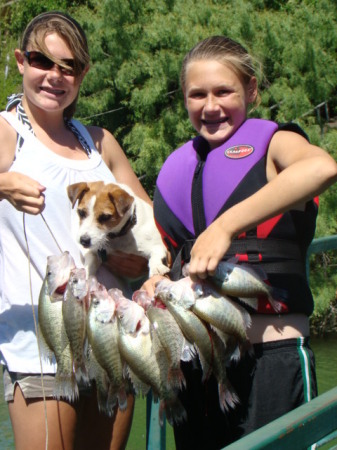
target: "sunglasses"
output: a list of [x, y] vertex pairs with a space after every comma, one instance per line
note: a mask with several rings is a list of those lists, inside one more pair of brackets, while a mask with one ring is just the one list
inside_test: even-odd
[[37, 51], [24, 51], [24, 55], [27, 59], [29, 66], [42, 70], [46, 70], [46, 71], [51, 69], [56, 65], [63, 74], [73, 76], [75, 75], [74, 69], [75, 63], [74, 59], [62, 59], [62, 61], [68, 68], [63, 67], [53, 61], [46, 56], [42, 53]]

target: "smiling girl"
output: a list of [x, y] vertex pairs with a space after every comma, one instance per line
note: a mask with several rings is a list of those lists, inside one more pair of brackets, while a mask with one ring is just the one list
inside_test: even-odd
[[[198, 360], [182, 364], [187, 384], [179, 394], [188, 414], [188, 421], [174, 428], [177, 449], [219, 449], [291, 410], [315, 396], [317, 392], [313, 354], [309, 346], [309, 317], [313, 310], [313, 300], [305, 273], [306, 251], [314, 235], [317, 210], [316, 197], [337, 180], [337, 164], [324, 150], [309, 143], [303, 131], [293, 123], [281, 125], [268, 120], [247, 118], [249, 108], [258, 101], [258, 90], [253, 59], [240, 44], [226, 37], [214, 36], [199, 43], [185, 56], [181, 73], [181, 82], [185, 104], [190, 120], [198, 135], [170, 155], [159, 172], [154, 200], [154, 213], [162, 235], [170, 250], [173, 262], [172, 279], [180, 278], [182, 265], [190, 261], [189, 276], [196, 281], [213, 275], [220, 261], [235, 257], [238, 264], [244, 263], [263, 270], [272, 286], [287, 294], [280, 299], [280, 311], [276, 313], [270, 306], [266, 298], [259, 298], [257, 310], [252, 312], [252, 323], [247, 332], [254, 349], [242, 357], [238, 364], [233, 361], [228, 369], [228, 377], [238, 395], [240, 403], [226, 414], [220, 411], [216, 379], [212, 376], [202, 383], [202, 371]], [[148, 281], [145, 285], [151, 295], [159, 276]]]
[[[67, 186], [75, 182], [103, 180], [128, 184], [138, 196], [151, 203], [118, 143], [108, 131], [97, 127], [85, 127], [73, 118], [81, 84], [89, 68], [89, 57], [86, 37], [81, 27], [73, 18], [60, 12], [46, 12], [31, 21], [24, 32], [21, 47], [15, 50], [17, 65], [23, 79], [23, 94], [12, 97], [5, 112], [0, 115], [0, 264], [0, 356], [4, 371], [5, 398], [7, 402], [14, 433], [16, 449], [46, 449], [46, 434], [48, 430], [48, 449], [120, 449], [125, 448], [131, 425], [133, 409], [133, 397], [129, 395], [127, 411], [118, 411], [111, 417], [99, 413], [95, 391], [89, 387], [75, 403], [53, 399], [54, 382], [56, 365], [43, 361], [43, 377], [46, 413], [44, 407], [41, 379], [40, 355], [37, 344], [31, 301], [36, 315], [39, 294], [45, 275], [47, 256], [59, 254], [61, 248], [70, 252], [79, 268], [83, 265], [83, 258], [71, 231], [73, 211], [67, 195]], [[102, 266], [96, 277], [108, 287], [119, 287], [127, 294], [131, 289], [121, 276], [136, 277], [146, 272], [146, 260], [122, 255], [109, 261], [109, 266]], [[114, 275], [109, 271], [112, 265], [114, 269]]]

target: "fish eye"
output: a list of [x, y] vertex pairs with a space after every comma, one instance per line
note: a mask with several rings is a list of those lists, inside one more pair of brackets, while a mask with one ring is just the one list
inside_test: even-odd
[[78, 215], [80, 218], [81, 219], [85, 219], [87, 217], [87, 213], [85, 209], [78, 209], [77, 211]]
[[98, 222], [102, 224], [103, 223], [108, 221], [113, 217], [112, 214], [103, 214], [105, 213], [101, 214], [98, 218]]
[[73, 278], [73, 283], [76, 284], [79, 282], [78, 278], [76, 277], [77, 278]]

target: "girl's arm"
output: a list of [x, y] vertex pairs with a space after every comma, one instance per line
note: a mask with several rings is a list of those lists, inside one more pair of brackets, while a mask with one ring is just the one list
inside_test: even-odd
[[267, 178], [269, 182], [257, 192], [243, 201], [233, 206], [212, 223], [197, 239], [191, 251], [191, 263], [189, 269], [190, 275], [195, 279], [204, 278], [209, 274], [213, 274], [218, 264], [229, 248], [233, 239], [241, 233], [250, 229], [270, 218], [291, 209], [301, 208], [308, 201], [320, 194], [337, 180], [337, 164], [324, 150], [308, 143], [305, 138], [292, 132], [280, 131], [273, 136], [269, 147], [267, 159]]
[[40, 183], [25, 175], [14, 172], [8, 172], [14, 160], [16, 143], [16, 131], [2, 118], [0, 118], [0, 200], [8, 200], [17, 210], [36, 215], [40, 213], [44, 208], [44, 198], [43, 193], [45, 189]]

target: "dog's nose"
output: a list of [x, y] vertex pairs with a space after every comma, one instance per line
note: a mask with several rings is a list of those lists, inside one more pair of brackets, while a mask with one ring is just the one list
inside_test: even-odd
[[82, 235], [80, 238], [80, 243], [83, 247], [88, 248], [91, 246], [91, 240], [90, 236], [86, 235]]

